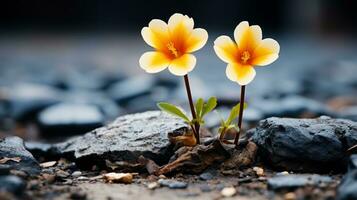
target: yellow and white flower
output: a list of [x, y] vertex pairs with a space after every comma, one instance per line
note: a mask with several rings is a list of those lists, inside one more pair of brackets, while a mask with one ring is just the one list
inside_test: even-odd
[[185, 75], [194, 69], [196, 62], [196, 58], [191, 53], [200, 49], [204, 46], [208, 38], [208, 34], [206, 30], [199, 28], [194, 28], [194, 20], [186, 15], [176, 13], [172, 15], [167, 23], [158, 19], [151, 20], [148, 26], [143, 28], [141, 32], [143, 38], [146, 43], [155, 49], [155, 51], [150, 51], [143, 54], [139, 61], [140, 67], [149, 73], [156, 73], [162, 71], [168, 67], [169, 71], [173, 74], [179, 76]]
[[241, 85], [246, 85], [250, 83], [255, 77], [256, 73], [254, 66], [264, 66], [270, 64], [276, 60], [279, 56], [280, 47], [277, 41], [270, 38], [262, 39], [262, 32], [261, 28], [257, 25], [248, 26], [250, 25], [247, 21], [243, 21], [235, 28], [234, 35], [234, 41], [229, 37], [224, 35], [217, 38], [214, 43], [214, 49], [218, 57], [225, 62], [228, 63], [226, 70], [226, 74], [228, 78], [232, 81], [236, 82]]

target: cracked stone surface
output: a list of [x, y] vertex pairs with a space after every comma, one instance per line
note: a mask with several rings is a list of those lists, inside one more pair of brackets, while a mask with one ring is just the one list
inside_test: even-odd
[[302, 172], [315, 171], [322, 172], [332, 170], [346, 170], [348, 157], [346, 153], [347, 149], [357, 144], [357, 122], [341, 119], [334, 119], [326, 116], [314, 119], [305, 119], [279, 118], [273, 117], [261, 121], [255, 130], [252, 139], [259, 147], [260, 156], [275, 167], [285, 170], [304, 171]]
[[157, 163], [160, 164], [166, 163], [173, 153], [172, 146], [168, 138], [168, 134], [183, 134], [187, 132], [189, 128], [182, 120], [167, 114], [160, 111], [148, 111], [146, 112], [127, 115], [117, 118], [115, 121], [108, 125], [94, 130], [82, 136], [74, 138], [62, 143], [55, 145], [55, 148], [58, 153], [71, 157], [83, 163], [92, 164], [104, 163], [106, 160], [136, 162], [140, 155], [153, 160]]

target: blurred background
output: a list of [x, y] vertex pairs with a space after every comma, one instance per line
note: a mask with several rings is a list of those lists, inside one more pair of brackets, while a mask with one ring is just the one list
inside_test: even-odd
[[[194, 98], [202, 97], [217, 96], [219, 100], [219, 110], [222, 115], [227, 115], [228, 109], [239, 101], [239, 86], [225, 78], [225, 64], [217, 58], [212, 48], [214, 39], [222, 34], [233, 36], [233, 30], [239, 22], [245, 20], [262, 27], [264, 38], [271, 37], [279, 41], [281, 47], [280, 58], [270, 66], [257, 69], [257, 77], [247, 88], [247, 100], [249, 107], [244, 114], [245, 128], [253, 127], [259, 120], [272, 116], [287, 117], [313, 117], [324, 115], [357, 120], [357, 11], [357, 2], [352, 0], [277, 0], [269, 1], [247, 0], [219, 0], [191, 1], [187, 0], [125, 1], [74, 0], [70, 1], [13, 0], [1, 2], [0, 11], [0, 137], [8, 135], [18, 135], [28, 140], [38, 140], [55, 141], [62, 140], [67, 136], [82, 134], [107, 123], [119, 116], [124, 114], [156, 109], [156, 101], [169, 101], [187, 108], [187, 99], [181, 77], [176, 77], [166, 72], [153, 75], [146, 74], [138, 65], [140, 55], [151, 48], [141, 39], [140, 31], [153, 17], [166, 21], [173, 13], [178, 12], [194, 17], [196, 27], [205, 28], [209, 33], [209, 40], [205, 47], [196, 53], [198, 61], [195, 70], [189, 75]], [[219, 116], [212, 114], [206, 120], [206, 126], [214, 131], [219, 123]]]

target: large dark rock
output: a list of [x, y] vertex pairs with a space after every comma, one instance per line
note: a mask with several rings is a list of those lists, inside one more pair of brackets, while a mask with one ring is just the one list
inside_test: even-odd
[[101, 126], [104, 124], [105, 120], [103, 115], [97, 107], [93, 105], [73, 103], [61, 103], [49, 107], [44, 110], [39, 114], [38, 121], [41, 132], [43, 136], [47, 137], [62, 136], [67, 135], [67, 136], [85, 133]]
[[7, 166], [8, 166], [12, 169], [23, 171], [29, 174], [30, 175], [35, 175], [39, 173], [40, 171], [40, 167], [38, 163], [32, 155], [32, 154], [25, 149], [23, 140], [21, 138], [17, 137], [6, 137], [8, 138], [1, 139], [0, 142], [0, 159], [13, 158], [18, 158], [20, 159], [16, 161], [14, 160], [9, 160], [4, 163], [0, 165]]
[[268, 179], [268, 188], [272, 190], [281, 190], [285, 189], [287, 190], [292, 189], [296, 189], [296, 188], [305, 186], [310, 185], [318, 185], [322, 183], [327, 183], [332, 182], [332, 178], [328, 176], [322, 176], [314, 174], [315, 175], [298, 174], [296, 175], [279, 175]]
[[346, 169], [348, 163], [346, 153], [347, 149], [357, 144], [357, 123], [352, 121], [340, 119], [334, 119], [327, 117], [322, 117], [314, 119], [303, 119], [281, 118], [272, 117], [261, 121], [255, 131], [252, 137], [253, 141], [259, 146], [259, 151], [263, 159], [273, 165], [274, 167], [286, 170], [291, 170], [309, 172], [321, 172], [333, 170], [342, 171]]
[[56, 149], [58, 153], [69, 156], [83, 166], [87, 165], [90, 166], [96, 164], [104, 164], [106, 160], [115, 161], [136, 162], [141, 155], [160, 164], [166, 163], [173, 153], [172, 146], [167, 135], [171, 133], [178, 134], [182, 134], [187, 132], [190, 127], [181, 120], [165, 113], [158, 111], [149, 111], [142, 113], [127, 115], [118, 118], [112, 123], [104, 127], [96, 129], [91, 132], [84, 135], [56, 145]]

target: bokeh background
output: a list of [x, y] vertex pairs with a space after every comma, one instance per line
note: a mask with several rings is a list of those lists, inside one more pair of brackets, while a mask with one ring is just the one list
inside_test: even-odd
[[[222, 115], [226, 115], [229, 108], [237, 103], [240, 91], [238, 85], [228, 80], [225, 75], [225, 64], [217, 58], [212, 48], [214, 39], [223, 34], [231, 36], [236, 25], [241, 21], [246, 20], [263, 28], [263, 37], [271, 37], [279, 41], [281, 48], [280, 58], [272, 65], [257, 69], [257, 77], [247, 88], [247, 101], [249, 106], [244, 117], [246, 130], [261, 119], [272, 116], [287, 117], [315, 117], [321, 115], [327, 115], [357, 120], [357, 11], [357, 2], [353, 0], [277, 0], [269, 1], [247, 0], [214, 0], [196, 1], [184, 0], [122, 1], [78, 0], [68, 1], [15, 0], [1, 2], [0, 11], [0, 136], [11, 135], [18, 135], [28, 140], [41, 140], [56, 141], [61, 140], [66, 136], [81, 134], [103, 125], [123, 114], [155, 109], [157, 101], [169, 101], [187, 108], [186, 95], [181, 78], [165, 72], [153, 75], [146, 74], [138, 65], [140, 55], [150, 49], [141, 38], [140, 31], [153, 18], [167, 20], [175, 11], [194, 17], [196, 27], [205, 28], [209, 33], [209, 40], [206, 46], [196, 54], [198, 60], [196, 68], [190, 75], [191, 85], [194, 98], [202, 97], [217, 96], [220, 101], [218, 109]], [[219, 122], [219, 118], [213, 114], [206, 121], [207, 127], [214, 131]]]

